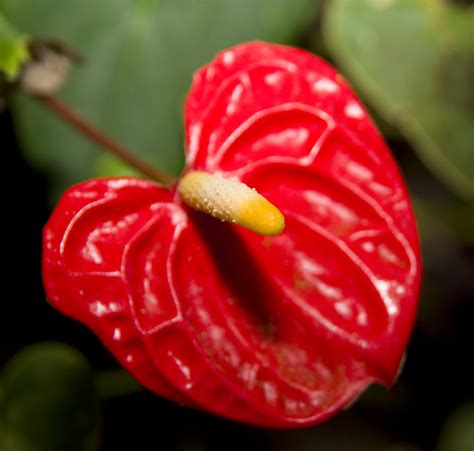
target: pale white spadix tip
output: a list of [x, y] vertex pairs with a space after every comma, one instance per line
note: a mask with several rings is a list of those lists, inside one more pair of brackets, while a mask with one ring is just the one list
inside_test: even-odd
[[260, 234], [273, 236], [282, 232], [285, 226], [285, 219], [281, 212], [271, 203], [253, 189], [243, 183], [201, 171], [191, 171], [179, 180], [178, 191], [182, 200], [192, 208], [208, 214], [220, 220], [240, 225]]

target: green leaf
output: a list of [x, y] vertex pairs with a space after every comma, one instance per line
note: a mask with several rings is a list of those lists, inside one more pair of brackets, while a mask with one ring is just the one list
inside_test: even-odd
[[[183, 104], [195, 70], [212, 59], [218, 51], [244, 41], [259, 39], [283, 43], [293, 43], [317, 10], [318, 2], [314, 0], [120, 0], [89, 3], [79, 0], [43, 0], [37, 3], [26, 0], [4, 0], [6, 15], [16, 24], [33, 35], [46, 35], [55, 37], [69, 43], [85, 56], [87, 62], [75, 72], [60, 96], [122, 144], [138, 153], [150, 163], [173, 175], [177, 175], [182, 168], [184, 159]], [[50, 174], [56, 195], [72, 183], [88, 178], [97, 167], [98, 150], [53, 117], [32, 99], [20, 98], [17, 105], [16, 117], [23, 146], [32, 162]], [[114, 175], [113, 171], [104, 171], [101, 175]]]
[[138, 383], [129, 373], [122, 369], [116, 369], [112, 370], [109, 370], [98, 372], [95, 377], [96, 390], [101, 399], [106, 399], [129, 395], [138, 393], [144, 390], [143, 386]]
[[442, 429], [436, 451], [471, 451], [474, 447], [474, 403], [472, 402], [463, 405], [454, 411], [449, 417]]
[[0, 72], [4, 72], [6, 75], [8, 80], [14, 80], [18, 75], [22, 64], [29, 58], [29, 54], [27, 46], [27, 38], [12, 27], [7, 21], [0, 11]]
[[448, 235], [452, 236], [462, 243], [467, 246], [474, 246], [474, 206], [454, 201], [448, 202], [437, 199], [428, 201], [423, 199], [412, 196], [413, 203], [421, 236], [424, 241], [433, 245]]
[[396, 125], [411, 143], [427, 166], [453, 190], [466, 199], [474, 202], [474, 91], [471, 86], [474, 75], [474, 40], [471, 33], [474, 28], [474, 7], [460, 7], [438, 0], [334, 0], [328, 4], [323, 24], [323, 31], [328, 46], [333, 56], [371, 102], [385, 120]]
[[86, 360], [75, 350], [65, 345], [54, 343], [44, 343], [31, 346], [18, 353], [4, 368], [1, 379], [2, 395], [0, 399], [0, 450], [7, 451], [88, 451], [96, 450], [98, 445], [98, 403], [96, 397], [92, 372]]

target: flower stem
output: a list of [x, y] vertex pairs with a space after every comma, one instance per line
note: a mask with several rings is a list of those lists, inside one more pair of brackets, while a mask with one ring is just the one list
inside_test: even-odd
[[44, 105], [54, 112], [62, 119], [90, 140], [98, 145], [104, 150], [120, 158], [132, 167], [151, 179], [164, 185], [171, 185], [176, 180], [167, 174], [151, 166], [147, 163], [139, 158], [133, 153], [109, 137], [100, 130], [88, 122], [80, 115], [71, 108], [56, 97], [49, 95], [38, 97]]

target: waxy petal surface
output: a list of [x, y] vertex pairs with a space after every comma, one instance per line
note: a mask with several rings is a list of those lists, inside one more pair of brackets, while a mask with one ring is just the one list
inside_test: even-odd
[[197, 72], [186, 105], [186, 171], [201, 170], [242, 181], [259, 192], [283, 212], [287, 228], [277, 237], [264, 237], [237, 226], [223, 223], [183, 206], [175, 189], [164, 189], [151, 182], [130, 178], [94, 180], [78, 185], [66, 192], [45, 228], [43, 270], [46, 292], [52, 305], [89, 326], [131, 374], [156, 393], [182, 403], [245, 422], [272, 427], [288, 427], [319, 423], [350, 403], [370, 382], [394, 383], [414, 320], [420, 277], [420, 259], [416, 229], [407, 192], [389, 150], [347, 83], [328, 64], [302, 50], [256, 42], [235, 47], [222, 53], [209, 65]]

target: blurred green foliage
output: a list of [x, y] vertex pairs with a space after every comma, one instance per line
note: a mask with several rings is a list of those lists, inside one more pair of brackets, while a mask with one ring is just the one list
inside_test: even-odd
[[[243, 41], [258, 39], [284, 43], [294, 42], [313, 16], [318, 3], [313, 0], [282, 0], [262, 1], [208, 0], [204, 1], [174, 0], [119, 0], [91, 2], [76, 0], [4, 0], [1, 4], [6, 15], [18, 28], [36, 36], [50, 36], [61, 39], [75, 47], [86, 57], [86, 63], [76, 71], [60, 96], [120, 142], [166, 172], [177, 175], [182, 168], [184, 159], [182, 106], [195, 69], [211, 60], [218, 51]], [[17, 98], [16, 118], [20, 136], [29, 159], [38, 167], [48, 173], [55, 199], [70, 184], [98, 175], [121, 175], [123, 166], [116, 163], [107, 164], [102, 156], [98, 164], [98, 152], [78, 134], [49, 114], [31, 98]]]
[[[292, 0], [258, 1], [210, 0], [203, 2], [184, 0], [117, 0], [97, 3], [94, 8], [79, 0], [43, 0], [39, 2], [24, 0], [2, 0], [0, 8], [18, 28], [35, 36], [53, 36], [73, 45], [86, 56], [87, 63], [76, 71], [62, 94], [66, 100], [120, 142], [165, 171], [177, 175], [183, 166], [183, 126], [182, 107], [194, 70], [212, 59], [216, 52], [239, 42], [255, 39], [294, 44], [317, 15], [323, 0]], [[427, 166], [444, 182], [464, 199], [474, 202], [474, 91], [471, 86], [474, 75], [474, 8], [456, 6], [443, 0], [335, 0], [326, 3], [321, 20], [325, 43], [319, 37], [313, 41], [314, 49], [337, 61], [369, 101], [377, 117], [383, 118], [384, 129], [395, 127], [409, 140]], [[17, 98], [17, 124], [29, 159], [49, 175], [54, 200], [71, 184], [94, 176], [135, 174], [112, 156], [98, 155], [91, 145], [29, 98]]]
[[29, 55], [27, 47], [27, 41], [25, 37], [10, 25], [0, 13], [0, 68], [5, 74], [7, 78], [11, 80], [18, 76], [22, 63], [27, 60]]
[[440, 439], [436, 451], [461, 451], [472, 450], [474, 447], [474, 403], [468, 403], [456, 409], [448, 419], [441, 432]]
[[455, 6], [441, 0], [334, 0], [329, 2], [323, 23], [325, 39], [331, 54], [373, 104], [377, 112], [388, 122], [397, 126], [413, 146], [427, 166], [454, 190], [466, 199], [474, 203], [474, 92], [473, 88], [474, 72], [474, 8]]
[[57, 343], [43, 343], [33, 345], [19, 352], [3, 369], [1, 375], [0, 420], [0, 449], [7, 451], [92, 451], [98, 447], [98, 403], [96, 398], [93, 375], [90, 366], [81, 354], [71, 347]]

